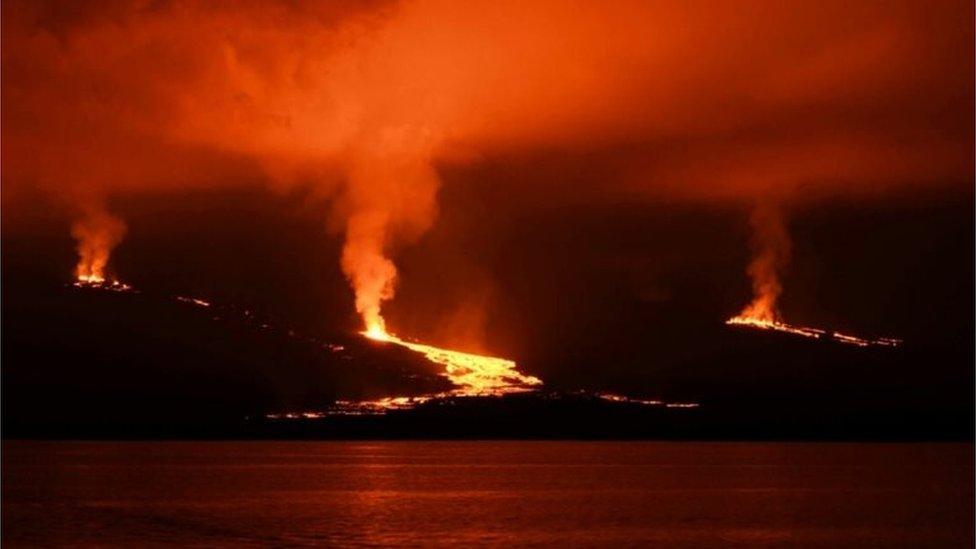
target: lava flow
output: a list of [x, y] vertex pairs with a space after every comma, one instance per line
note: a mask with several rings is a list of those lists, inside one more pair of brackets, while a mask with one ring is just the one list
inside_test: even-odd
[[881, 337], [873, 339], [859, 337], [835, 331], [831, 331], [815, 328], [791, 325], [777, 320], [770, 320], [752, 316], [740, 315], [729, 319], [724, 323], [728, 325], [741, 326], [758, 329], [778, 331], [815, 339], [831, 339], [837, 342], [862, 347], [874, 346], [893, 347], [901, 346], [902, 340], [888, 337]]
[[740, 315], [726, 320], [726, 325], [737, 325], [760, 329], [779, 331], [811, 338], [818, 339], [825, 335], [827, 331], [819, 329], [792, 325], [774, 320], [768, 320], [750, 316]]
[[129, 292], [134, 291], [131, 286], [116, 279], [108, 280], [101, 276], [97, 275], [77, 275], [73, 286], [80, 288], [88, 288], [97, 289], [120, 292]]
[[536, 377], [525, 375], [517, 371], [515, 362], [507, 359], [479, 355], [444, 349], [404, 340], [390, 333], [379, 323], [372, 323], [367, 330], [361, 332], [365, 337], [378, 341], [396, 344], [422, 354], [429, 360], [445, 367], [445, 376], [458, 387], [450, 393], [455, 396], [488, 396], [530, 391], [542, 385], [542, 381]]
[[752, 282], [754, 296], [751, 302], [736, 316], [726, 320], [725, 324], [750, 328], [777, 331], [818, 340], [830, 339], [839, 343], [864, 347], [873, 346], [896, 347], [903, 342], [899, 339], [885, 337], [874, 339], [864, 338], [823, 329], [793, 325], [781, 321], [777, 303], [783, 291], [781, 272], [789, 261], [792, 245], [783, 217], [783, 212], [775, 204], [763, 203], [754, 210], [750, 218], [750, 223], [753, 229], [751, 244], [755, 251], [747, 269]]

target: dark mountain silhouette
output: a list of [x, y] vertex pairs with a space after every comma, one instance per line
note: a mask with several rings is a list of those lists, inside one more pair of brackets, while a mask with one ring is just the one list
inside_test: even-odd
[[[864, 348], [715, 324], [682, 325], [674, 328], [689, 349], [683, 361], [670, 359], [655, 372], [657, 389], [628, 396], [701, 404], [696, 410], [606, 401], [596, 396], [601, 389], [621, 392], [621, 381], [609, 376], [605, 387], [573, 387], [551, 383], [539, 392], [496, 398], [445, 398], [381, 416], [331, 416], [319, 419], [269, 419], [267, 415], [326, 409], [337, 399], [369, 399], [392, 395], [419, 395], [450, 390], [437, 365], [406, 349], [370, 341], [353, 333], [306, 334], [289, 327], [286, 320], [236, 304], [198, 304], [166, 294], [126, 293], [52, 285], [49, 281], [9, 280], [3, 286], [3, 431], [5, 437], [332, 437], [355, 438], [381, 437], [690, 438], [958, 439], [971, 437], [971, 380], [925, 375], [928, 369], [960, 358], [938, 346], [905, 345], [896, 349]], [[614, 372], [614, 364], [592, 364], [593, 368]], [[654, 348], [637, 358], [654, 363]]]

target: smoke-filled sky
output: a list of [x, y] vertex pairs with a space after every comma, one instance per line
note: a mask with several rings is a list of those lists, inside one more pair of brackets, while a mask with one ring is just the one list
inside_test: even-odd
[[557, 347], [588, 357], [617, 336], [662, 338], [669, 317], [722, 321], [773, 287], [776, 312], [797, 322], [824, 322], [876, 331], [934, 331], [921, 316], [969, 322], [973, 167], [973, 7], [965, 1], [793, 2], [749, 0], [731, 2], [619, 1], [185, 2], [3, 2], [3, 220], [7, 270], [32, 261], [70, 277], [76, 264], [70, 238], [102, 233], [102, 248], [116, 246], [106, 268], [120, 277], [210, 292], [233, 291], [323, 326], [356, 328], [385, 317], [389, 329], [473, 349], [492, 349], [532, 358]]

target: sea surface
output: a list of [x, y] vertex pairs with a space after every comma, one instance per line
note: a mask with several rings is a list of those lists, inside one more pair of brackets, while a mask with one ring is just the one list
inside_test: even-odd
[[69, 546], [347, 546], [418, 545], [740, 547], [973, 547], [973, 445], [961, 444], [545, 442], [3, 442], [2, 450], [2, 541], [4, 547]]

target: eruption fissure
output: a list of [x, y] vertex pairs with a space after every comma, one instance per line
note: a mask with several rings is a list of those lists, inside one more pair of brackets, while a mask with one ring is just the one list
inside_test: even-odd
[[830, 339], [840, 343], [864, 347], [872, 346], [895, 347], [901, 344], [902, 340], [889, 337], [865, 338], [823, 329], [789, 324], [782, 320], [778, 307], [778, 300], [783, 291], [781, 275], [790, 259], [792, 244], [783, 217], [781, 208], [767, 202], [755, 208], [750, 218], [753, 234], [750, 242], [754, 255], [748, 266], [747, 271], [752, 281], [754, 299], [737, 315], [727, 320], [727, 325], [782, 332], [814, 339]]
[[[777, 301], [782, 293], [781, 272], [789, 262], [791, 251], [791, 242], [780, 210], [776, 205], [764, 204], [754, 209], [749, 221], [754, 233], [750, 243], [755, 255], [746, 269], [752, 281], [754, 297], [739, 315], [730, 320], [731, 323], [750, 325], [788, 326], [780, 322]], [[813, 337], [816, 332], [798, 329], [796, 333]]]
[[430, 361], [444, 366], [445, 370], [444, 374], [457, 388], [450, 393], [454, 396], [487, 396], [529, 391], [536, 389], [543, 384], [539, 378], [520, 373], [514, 361], [503, 358], [479, 355], [450, 350], [405, 340], [387, 332], [381, 323], [370, 325], [361, 335], [377, 341], [392, 343], [422, 354]]
[[117, 246], [126, 233], [126, 225], [122, 220], [99, 207], [91, 207], [85, 212], [84, 216], [72, 225], [71, 233], [77, 242], [77, 250], [79, 258], [75, 271], [76, 282], [92, 285], [118, 285], [118, 280], [107, 280], [107, 269], [112, 250]]
[[[411, 348], [457, 374], [461, 386], [477, 387], [463, 372], [478, 371], [467, 355], [403, 340], [387, 333], [382, 308], [397, 292], [397, 251], [428, 230], [436, 217], [437, 161], [456, 164], [458, 180], [475, 176], [482, 167], [524, 166], [549, 174], [550, 153], [579, 158], [564, 172], [510, 182], [514, 209], [594, 201], [594, 209], [638, 197], [641, 203], [719, 204], [774, 195], [770, 183], [810, 186], [813, 196], [861, 196], [872, 199], [921, 184], [934, 188], [971, 182], [971, 119], [970, 28], [959, 24], [955, 2], [927, 5], [922, 25], [915, 2], [870, 3], [852, 11], [847, 2], [793, 3], [761, 1], [747, 10], [734, 3], [630, 2], [580, 3], [568, 11], [562, 2], [420, 1], [371, 3], [322, 1], [225, 4], [200, 2], [113, 2], [53, 16], [45, 2], [10, 0], [4, 3], [4, 109], [13, 114], [3, 119], [4, 181], [54, 194], [97, 196], [220, 189], [247, 180], [258, 164], [274, 188], [304, 181], [336, 205], [330, 222], [344, 239], [341, 263], [367, 336]], [[754, 257], [748, 268], [754, 297], [728, 324], [860, 345], [897, 345], [898, 339], [873, 340], [786, 323], [777, 308], [791, 244], [780, 210], [767, 203], [752, 214]], [[77, 285], [125, 287], [111, 276], [109, 260], [126, 226], [102, 208], [93, 208], [71, 230], [78, 243]], [[481, 371], [489, 386], [507, 383], [514, 364], [499, 358]]]
[[[398, 345], [423, 355], [432, 362], [442, 365], [445, 369], [442, 375], [455, 385], [455, 389], [449, 391], [409, 396], [390, 396], [372, 400], [336, 400], [327, 412], [311, 411], [297, 413], [269, 414], [268, 419], [316, 419], [330, 415], [367, 415], [385, 413], [389, 411], [410, 409], [432, 400], [455, 397], [484, 397], [537, 391], [544, 383], [538, 378], [520, 373], [513, 360], [449, 350], [402, 339], [384, 330], [381, 316], [380, 322], [372, 324], [370, 329], [361, 333], [369, 339]], [[219, 312], [214, 312], [213, 320], [219, 320], [227, 315], [234, 317], [262, 330], [277, 329], [273, 324], [257, 317], [249, 310], [223, 306], [201, 298], [182, 295], [168, 295], [174, 301], [205, 310], [216, 308]], [[77, 288], [139, 293], [130, 286], [115, 280], [95, 282], [78, 280], [71, 285]], [[322, 341], [321, 346], [333, 353], [345, 351], [345, 346]], [[618, 397], [620, 401], [647, 404], [652, 403]], [[293, 329], [286, 332], [291, 338], [300, 337]], [[655, 400], [653, 405], [664, 405]]]

